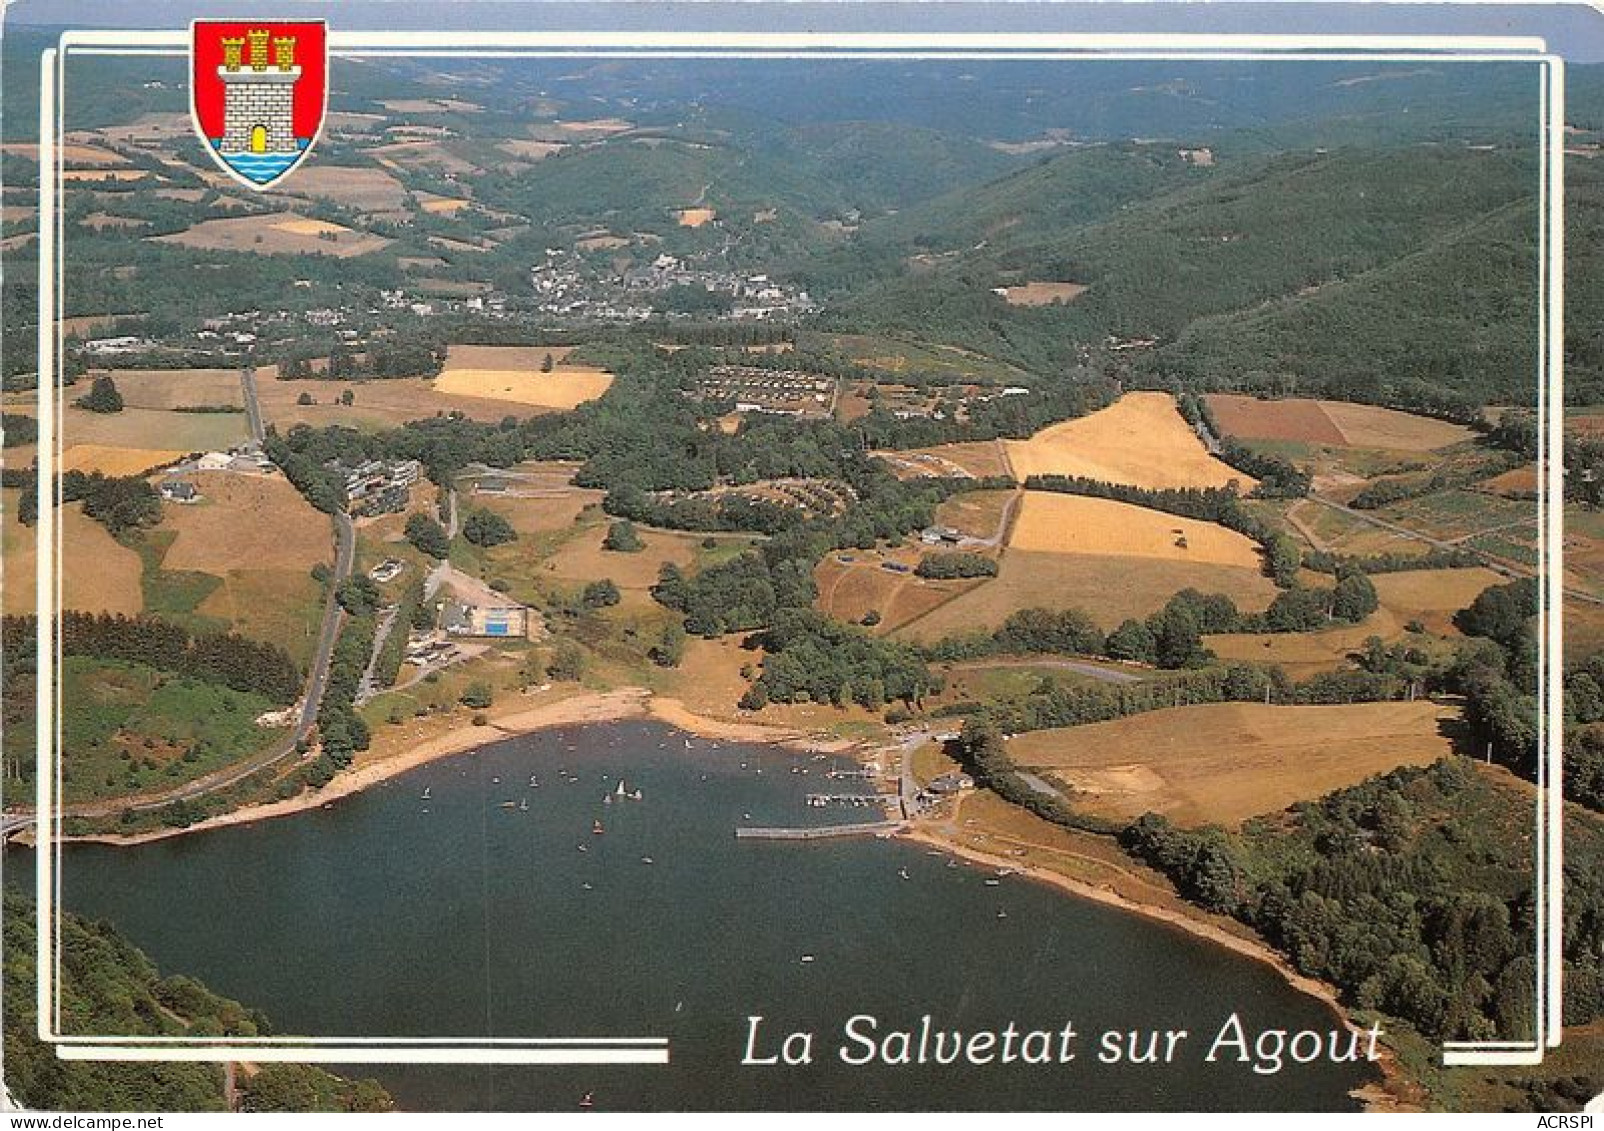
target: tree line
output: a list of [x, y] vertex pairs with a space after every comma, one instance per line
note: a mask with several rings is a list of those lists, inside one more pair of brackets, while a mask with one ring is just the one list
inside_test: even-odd
[[[222, 685], [237, 691], [257, 693], [278, 704], [293, 703], [301, 692], [303, 674], [284, 649], [229, 633], [193, 633], [178, 625], [147, 615], [97, 614], [68, 610], [59, 615], [62, 654], [121, 660]], [[3, 645], [12, 656], [34, 656], [36, 615], [3, 617]]]

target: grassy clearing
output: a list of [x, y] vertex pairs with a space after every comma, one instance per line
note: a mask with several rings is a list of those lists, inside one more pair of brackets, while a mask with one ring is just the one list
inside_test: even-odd
[[286, 732], [255, 726], [253, 719], [273, 706], [263, 697], [196, 680], [168, 675], [145, 666], [69, 656], [63, 660], [63, 738], [65, 795], [68, 802], [85, 801], [171, 786], [206, 774], [267, 747]]
[[[450, 349], [443, 369], [434, 386], [441, 393], [490, 399], [556, 410], [567, 410], [604, 395], [614, 378], [608, 370], [566, 361], [573, 347], [514, 347], [453, 345]], [[553, 363], [549, 371], [541, 371], [548, 356]]]

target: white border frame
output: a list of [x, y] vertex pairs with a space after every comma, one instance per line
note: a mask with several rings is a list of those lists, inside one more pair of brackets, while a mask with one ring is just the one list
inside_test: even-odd
[[[627, 58], [1006, 60], [1380, 61], [1513, 62], [1536, 64], [1540, 82], [1539, 385], [1540, 673], [1540, 750], [1536, 820], [1538, 910], [1535, 1038], [1530, 1041], [1448, 1042], [1442, 1047], [1445, 1065], [1533, 1065], [1562, 1040], [1562, 878], [1563, 814], [1560, 715], [1563, 688], [1553, 672], [1562, 655], [1562, 410], [1563, 313], [1563, 199], [1564, 61], [1534, 37], [1207, 35], [481, 32], [327, 32], [325, 58], [428, 57], [510, 58], [556, 56]], [[58, 369], [61, 352], [61, 229], [65, 62], [69, 54], [188, 55], [191, 32], [185, 31], [69, 30], [41, 54], [40, 126], [38, 539], [55, 551], [38, 555], [38, 666], [36, 740], [42, 754], [37, 785], [37, 825], [36, 874], [38, 901], [38, 1035], [64, 1059], [143, 1061], [276, 1061], [340, 1063], [665, 1064], [670, 1059], [667, 1039], [142, 1038], [69, 1035], [59, 1032], [60, 930], [60, 739], [58, 666], [61, 532], [57, 516], [58, 407], [65, 402]]]

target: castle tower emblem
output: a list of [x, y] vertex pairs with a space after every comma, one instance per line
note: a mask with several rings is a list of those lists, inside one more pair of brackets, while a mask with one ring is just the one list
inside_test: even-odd
[[218, 164], [236, 180], [259, 190], [279, 181], [306, 158], [321, 131], [327, 103], [326, 26], [323, 21], [195, 21], [191, 28], [191, 108], [196, 130]]

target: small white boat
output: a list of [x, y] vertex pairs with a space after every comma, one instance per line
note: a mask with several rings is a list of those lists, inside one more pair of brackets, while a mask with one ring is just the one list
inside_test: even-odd
[[583, 853], [588, 852], [588, 848], [585, 845], [581, 844], [577, 846], [579, 852]]
[[588, 891], [593, 889], [592, 885], [588, 882], [582, 884], [582, 889]]
[[625, 782], [620, 778], [616, 789], [613, 794], [618, 797], [622, 797], [627, 796], [627, 792]]
[[513, 800], [507, 800], [500, 803], [500, 807], [507, 809], [513, 809], [517, 807], [517, 802]]
[[493, 784], [499, 784], [501, 780], [498, 776], [492, 778]]
[[993, 878], [988, 878], [982, 882], [987, 886], [1000, 886], [1000, 880]]
[[692, 748], [692, 741], [688, 738], [684, 740], [684, 746], [687, 750]]
[[431, 787], [426, 787], [421, 796], [422, 800], [431, 800]]
[[910, 880], [911, 878], [906, 868], [901, 868], [898, 873], [899, 877], [904, 880]]
[[628, 795], [631, 800], [639, 801], [643, 800], [643, 794], [641, 790], [637, 788]]
[[1001, 919], [1006, 919], [1007, 915], [1006, 911], [1002, 910], [998, 910], [996, 918]]
[[811, 954], [803, 954], [800, 960], [803, 964], [809, 964], [815, 962], [815, 956]]
[[643, 856], [641, 860], [643, 864], [651, 865], [655, 863], [654, 859], [649, 856]]
[[525, 812], [529, 811], [528, 799], [526, 798], [521, 800], [518, 809]]

